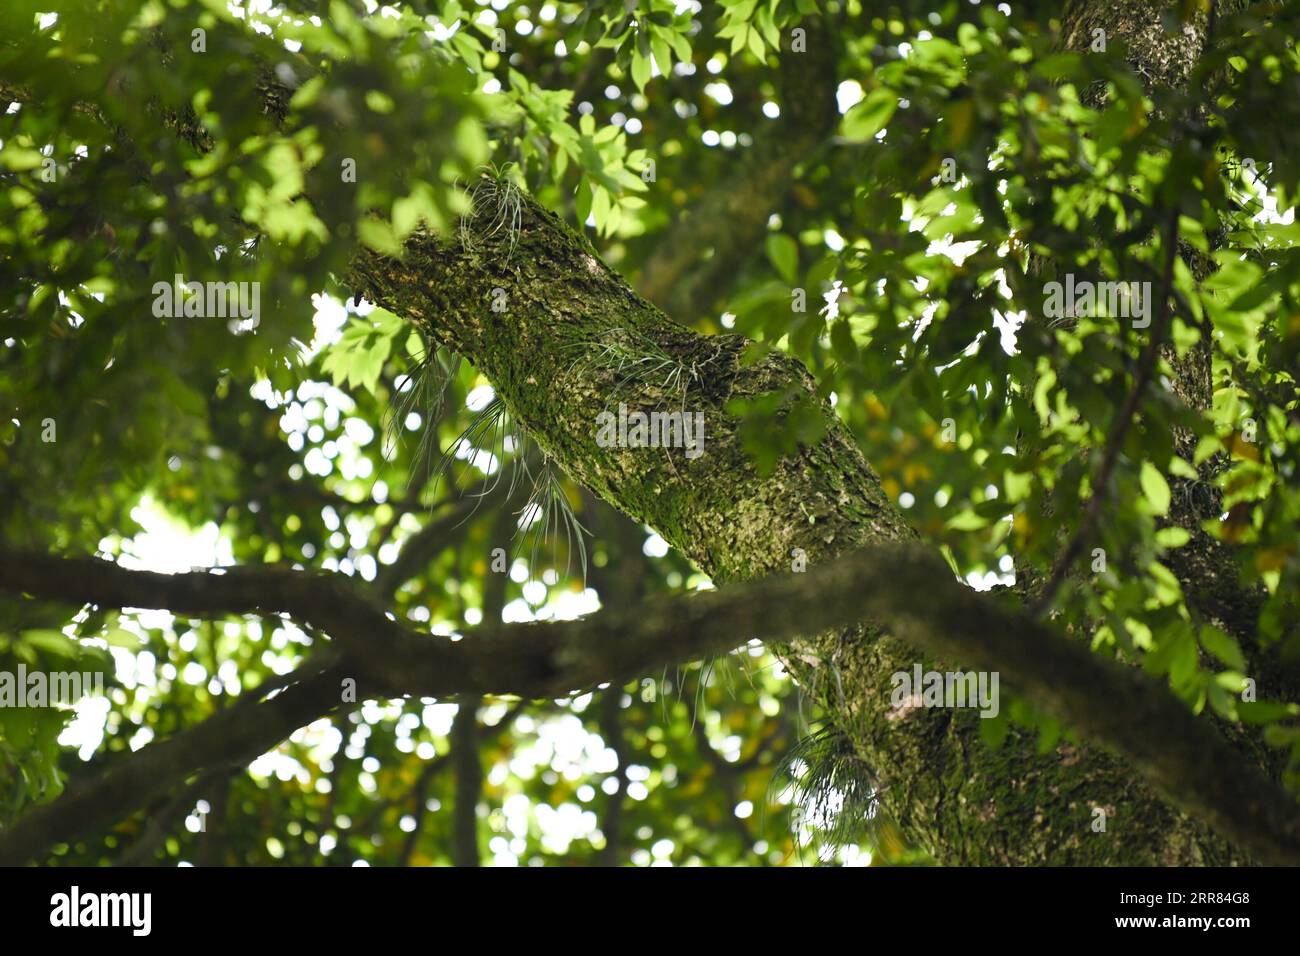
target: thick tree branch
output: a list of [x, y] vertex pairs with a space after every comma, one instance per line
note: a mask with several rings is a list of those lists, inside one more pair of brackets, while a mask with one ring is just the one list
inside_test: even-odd
[[374, 640], [405, 629], [359, 591], [346, 575], [330, 572], [302, 571], [283, 566], [217, 568], [178, 574], [130, 570], [102, 559], [58, 557], [25, 552], [0, 552], [0, 589], [53, 600], [115, 608], [164, 608], [180, 615], [205, 616], [250, 613], [283, 613], [326, 632], [343, 648], [365, 652]]
[[[355, 266], [356, 286], [476, 363], [538, 441], [582, 482], [651, 526], [720, 581], [751, 578], [785, 567], [793, 547], [805, 550], [809, 563], [840, 571], [855, 548], [911, 540], [914, 536], [829, 408], [823, 408], [829, 432], [823, 442], [782, 459], [773, 475], [756, 475], [724, 407], [728, 400], [775, 391], [812, 394], [812, 380], [798, 363], [774, 354], [754, 363], [740, 362], [743, 339], [693, 337], [636, 295], [599, 260], [591, 246], [526, 198], [518, 235], [478, 238], [473, 249], [417, 234], [401, 262], [364, 252]], [[917, 660], [913, 648], [875, 630], [831, 627], [827, 601], [780, 627], [787, 606], [757, 622], [743, 612], [709, 620], [710, 594], [690, 605], [706, 625], [741, 628], [732, 634], [686, 637], [691, 621], [644, 623], [606, 615], [556, 631], [554, 626], [530, 626], [528, 661], [508, 659], [519, 643], [505, 630], [468, 636], [501, 656], [502, 670], [479, 673], [433, 638], [411, 634], [374, 608], [345, 600], [330, 632], [345, 648], [361, 646], [369, 624], [394, 653], [391, 661], [360, 660], [387, 682], [406, 660], [432, 667], [435, 656], [465, 672], [419, 673], [421, 686], [569, 687], [569, 681], [607, 680], [659, 660], [731, 646], [747, 628], [772, 639], [829, 629], [801, 642], [789, 662], [797, 675], [815, 685], [828, 669], [849, 693], [835, 718], [861, 757], [884, 776], [882, 801], [920, 843], [954, 861], [1190, 862], [1221, 851], [1216, 841], [1131, 783], [1132, 769], [1085, 752], [1066, 762], [1022, 747], [991, 758], [966, 743], [951, 714], [920, 714], [893, 721], [878, 689], [891, 672]], [[1015, 655], [1050, 633], [982, 602], [984, 616], [953, 620], [1005, 628], [1013, 646], [983, 649], [1012, 654], [1005, 660], [983, 656], [981, 634], [930, 630], [944, 615], [931, 603], [947, 571], [901, 600], [927, 604], [927, 622], [910, 620], [904, 606], [891, 621], [886, 597], [854, 593], [862, 580], [839, 580], [849, 600], [860, 598], [907, 642], [998, 669], [1029, 696], [1084, 734], [1108, 742], [1179, 802], [1264, 859], [1295, 859], [1294, 801], [1266, 782], [1166, 692], [1148, 684], [1121, 726], [1089, 704], [1141, 677], [1125, 670], [1118, 686], [1094, 679], [1111, 665], [1076, 646], [1063, 671], [1036, 657], [1025, 673]], [[693, 462], [675, 452], [594, 448], [594, 417], [606, 404], [615, 374], [574, 360], [574, 348], [593, 345], [603, 337], [622, 336], [629, 347], [650, 342], [693, 370], [689, 398], [708, 418], [707, 454]], [[1030, 794], [1002, 801], [1008, 772], [1034, 778], [1038, 794], [1072, 792], [1105, 801], [1120, 794], [1135, 824], [1120, 837], [1081, 849], [1075, 799], [1048, 818], [1037, 812], [1046, 798]], [[907, 561], [867, 568], [895, 586], [907, 583]], [[992, 847], [983, 834], [1029, 831], [1035, 836], [1014, 847]], [[639, 402], [648, 409], [666, 400], [653, 383], [641, 383]], [[1134, 741], [1148, 711], [1160, 716], [1158, 731]], [[961, 800], [948, 799], [942, 780], [962, 781]], [[511, 307], [505, 316], [488, 310], [504, 290]], [[211, 721], [164, 743], [199, 739]], [[1119, 6], [1139, 17], [1145, 4], [1124, 0]], [[0, 859], [7, 853], [16, 828], [0, 839]], [[639, 636], [633, 648], [619, 647], [623, 632]], [[639, 640], [658, 642], [651, 655]], [[594, 655], [573, 661], [573, 650]]]
[[450, 755], [454, 770], [454, 795], [451, 808], [452, 824], [451, 852], [454, 865], [458, 867], [477, 867], [481, 864], [478, 834], [478, 804], [482, 794], [483, 770], [479, 752], [478, 697], [471, 697], [461, 700], [450, 731]]
[[[600, 596], [603, 607], [635, 604], [644, 598], [648, 560], [642, 548], [643, 533], [639, 527], [588, 492], [583, 494], [583, 513], [597, 537], [605, 542], [609, 557], [604, 566], [592, 566], [590, 579]], [[600, 829], [605, 841], [596, 858], [599, 866], [619, 866], [624, 853], [623, 826], [628, 800], [628, 768], [630, 760], [622, 713], [623, 686], [611, 683], [600, 695], [597, 714], [599, 732], [605, 743], [615, 754], [617, 765], [610, 778], [616, 786], [612, 793], [607, 793], [600, 819]]]
[[[881, 547], [849, 555], [806, 572], [734, 584], [719, 591], [655, 600], [573, 621], [518, 625], [487, 624], [456, 642], [393, 625], [376, 631], [367, 668], [387, 693], [437, 696], [461, 693], [554, 697], [607, 681], [624, 681], [669, 663], [728, 650], [753, 638], [778, 641], [864, 619], [886, 622], [897, 637], [945, 657], [1001, 674], [1015, 689], [1085, 737], [1114, 749], [1178, 804], [1267, 862], [1300, 864], [1300, 813], [1294, 797], [1268, 780], [1187, 707], [1136, 669], [1121, 666], [960, 584], [941, 560], [920, 546]], [[145, 749], [76, 795], [36, 809], [0, 839], [0, 862], [11, 861], [137, 808], [178, 778], [217, 758], [224, 763], [273, 744], [281, 726], [298, 726], [334, 705], [346, 666], [329, 666], [263, 704], [240, 705], [169, 741]], [[6, 555], [0, 558], [0, 586], [66, 600], [83, 574], [104, 604], [159, 607], [163, 589], [151, 600], [138, 589], [158, 586], [160, 574], [116, 569], [114, 598], [108, 599], [103, 574], [93, 575], [88, 560]], [[276, 593], [314, 587], [337, 614], [342, 603], [365, 601], [306, 572], [272, 574], [302, 578], [303, 584], [275, 582]], [[205, 580], [223, 582], [228, 575], [185, 574], [173, 590], [192, 608]], [[363, 615], [358, 609], [342, 609], [341, 624], [351, 628]], [[265, 707], [267, 716], [250, 727], [238, 718]], [[14, 565], [38, 568], [18, 584]], [[251, 586], [255, 574], [237, 575]]]
[[[778, 354], [742, 364], [740, 337], [705, 338], [689, 333], [640, 299], [596, 257], [588, 244], [525, 196], [518, 237], [478, 236], [473, 248], [416, 235], [404, 263], [364, 254], [356, 274], [383, 304], [419, 323], [484, 371], [530, 433], [581, 480], [647, 523], [721, 581], [751, 578], [782, 567], [793, 548], [805, 549], [809, 561], [841, 567], [838, 556], [861, 546], [911, 540], [912, 534], [830, 409], [823, 406], [828, 436], [817, 445], [780, 460], [773, 475], [757, 475], [736, 434], [738, 422], [723, 407], [729, 399], [778, 390], [812, 391], [810, 378], [798, 363]], [[893, 625], [893, 634], [921, 647], [1011, 674], [1006, 662], [978, 654], [979, 634], [965, 652], [921, 627], [906, 629], [886, 613], [872, 614], [851, 602], [867, 598], [858, 579], [842, 579], [843, 596], [783, 604], [763, 600], [764, 588], [741, 593], [752, 607], [714, 607], [708, 594], [673, 610], [636, 609], [572, 624], [486, 629], [459, 643], [414, 633], [328, 575], [273, 569], [172, 576], [130, 572], [99, 562], [51, 566], [49, 558], [23, 555], [0, 563], [3, 581], [30, 593], [119, 606], [159, 606], [192, 614], [285, 611], [329, 633], [348, 653], [351, 666], [380, 692], [428, 695], [507, 693], [549, 698], [604, 681], [632, 679], [668, 662], [728, 649], [750, 636], [776, 640], [813, 635], [794, 661], [828, 661], [849, 696], [844, 719], [877, 766], [907, 766], [902, 754], [931, 751], [936, 739], [924, 716], [891, 722], [880, 686], [893, 671], [910, 669], [916, 652], [842, 625], [865, 618]], [[617, 372], [576, 360], [603, 336], [624, 336], [629, 347], [657, 346], [689, 369], [707, 368], [707, 375], [691, 375], [688, 399], [707, 421], [706, 454], [691, 461], [673, 450], [597, 449], [593, 429]], [[1182, 747], [1155, 752], [1071, 699], [1080, 689], [1112, 697], [1117, 687], [1080, 679], [1090, 671], [1082, 666], [1052, 672], [1065, 686], [1040, 704], [1080, 733], [1151, 762], [1136, 767], [1178, 801], [1267, 859], [1291, 853], [1284, 829], [1266, 838], [1286, 798], [1255, 774], [1236, 773], [1233, 780], [1261, 782], [1253, 798], [1272, 807], [1244, 821], [1215, 797], [1199, 796], [1197, 789], [1216, 769], [1192, 760]], [[1077, 762], [1035, 770], [1075, 775], [1103, 793], [1132, 775], [1120, 766]], [[1167, 749], [1184, 738], [1176, 721], [1151, 738]], [[651, 408], [666, 398], [646, 381], [637, 402]], [[956, 812], [937, 806], [909, 811], [911, 827], [924, 826], [927, 813]], [[488, 309], [495, 289], [504, 289], [511, 308], [503, 315]], [[909, 784], [896, 776], [888, 782], [893, 797], [907, 793]], [[1163, 847], [1171, 836], [1162, 823], [1149, 844]], [[896, 569], [885, 564], [872, 569], [884, 581]], [[1146, 815], [1149, 797], [1130, 797]], [[963, 747], [963, 761], [986, 759]], [[930, 592], [920, 582], [910, 596]]]
[[[797, 548], [812, 566], [867, 546], [913, 541], [915, 536], [829, 405], [814, 398], [815, 384], [803, 366], [778, 352], [743, 362], [744, 337], [695, 335], [660, 313], [601, 262], [589, 243], [525, 195], [517, 228], [505, 237], [471, 220], [468, 243], [416, 234], [400, 260], [363, 252], [354, 263], [354, 285], [469, 360], [490, 379], [516, 419], [569, 473], [631, 516], [650, 525], [719, 582], [757, 577], [786, 567]], [[916, 842], [954, 862], [1197, 862], [1234, 860], [1231, 849], [1134, 782], [1134, 769], [1088, 748], [1069, 754], [1036, 755], [1031, 741], [1018, 739], [1000, 754], [955, 742], [945, 726], [954, 715], [934, 711], [894, 721], [881, 689], [893, 672], [911, 670], [921, 644], [897, 640], [901, 633], [857, 626], [816, 633], [814, 615], [802, 621], [804, 640], [783, 658], [797, 678], [823, 697], [838, 726], [852, 737], [863, 761], [881, 776], [882, 802]], [[805, 397], [824, 416], [825, 438], [779, 460], [772, 474], [759, 474], [745, 449], [728, 402], [774, 392]], [[631, 408], [681, 407], [700, 413], [705, 421], [705, 453], [690, 460], [679, 450], [597, 445], [596, 421], [615, 393]], [[649, 377], [628, 384], [601, 359], [611, 344], [641, 354], [666, 354], [681, 368], [685, 394]], [[1128, 810], [1123, 837], [1108, 841], [1087, 841], [1089, 799], [1108, 805], [1122, 801]], [[993, 833], [1039, 825], [1039, 839], [1022, 845], [992, 846], [978, 835], [985, 822]], [[946, 786], [905, 770], [919, 758], [964, 787], [963, 801], [947, 799]], [[1006, 802], [994, 780], [1031, 779], [1044, 796]], [[1077, 794], [1050, 834], [1041, 832], [1042, 809], [1061, 791]], [[991, 809], [972, 824], [969, 800]], [[975, 729], [964, 723], [961, 740]], [[595, 680], [619, 676], [605, 670]]]

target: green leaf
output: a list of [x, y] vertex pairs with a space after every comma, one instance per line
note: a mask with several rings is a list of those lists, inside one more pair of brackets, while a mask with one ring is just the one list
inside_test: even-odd
[[669, 41], [678, 60], [684, 63], [689, 63], [692, 58], [692, 49], [688, 38], [683, 34], [674, 30], [668, 33]]
[[370, 217], [360, 220], [358, 227], [358, 233], [361, 240], [364, 244], [375, 251], [385, 255], [398, 256], [401, 252], [401, 245], [390, 222]]
[[1270, 724], [1296, 713], [1297, 709], [1295, 705], [1277, 701], [1262, 700], [1264, 701], [1243, 701], [1238, 703], [1237, 712], [1243, 723], [1254, 725]]
[[654, 35], [651, 42], [651, 46], [655, 62], [661, 74], [666, 77], [672, 76], [672, 61], [671, 50], [668, 42], [658, 35]]
[[1237, 642], [1230, 636], [1220, 629], [1212, 625], [1206, 625], [1201, 628], [1199, 635], [1200, 642], [1206, 651], [1228, 666], [1239, 671], [1244, 671], [1247, 665], [1243, 654]]
[[1143, 462], [1140, 474], [1140, 483], [1145, 497], [1152, 507], [1154, 514], [1163, 515], [1168, 512], [1171, 500], [1169, 487], [1164, 477], [1158, 469], [1149, 462]]
[[1157, 544], [1166, 549], [1173, 549], [1185, 545], [1190, 539], [1190, 534], [1186, 529], [1175, 526], [1159, 529], [1155, 536]]
[[579, 185], [575, 198], [575, 211], [578, 221], [585, 224], [591, 215], [593, 203], [593, 187], [584, 181]]
[[853, 141], [862, 142], [872, 139], [889, 122], [897, 108], [898, 102], [897, 96], [889, 89], [875, 89], [847, 112], [842, 120], [842, 131], [845, 138]]
[[595, 187], [592, 209], [597, 228], [604, 231], [612, 206], [610, 193], [602, 187]]
[[634, 50], [632, 54], [631, 67], [631, 75], [639, 91], [643, 92], [652, 74], [650, 58]]
[[946, 522], [944, 527], [949, 530], [962, 531], [972, 531], [986, 527], [989, 523], [987, 519], [969, 509], [965, 509]]
[[139, 649], [142, 641], [138, 635], [121, 628], [110, 628], [102, 635], [104, 640], [111, 646], [133, 649]]
[[796, 241], [788, 235], [781, 233], [769, 233], [766, 238], [766, 251], [769, 259], [786, 282], [794, 284], [796, 280], [798, 265], [798, 247]]
[[0, 151], [0, 166], [15, 172], [27, 171], [40, 167], [45, 157], [38, 151], [33, 149], [25, 149], [7, 144]]

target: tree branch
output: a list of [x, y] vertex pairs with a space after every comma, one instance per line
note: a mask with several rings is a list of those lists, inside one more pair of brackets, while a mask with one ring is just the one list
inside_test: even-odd
[[478, 697], [461, 698], [450, 732], [450, 756], [454, 769], [454, 795], [451, 808], [452, 824], [451, 854], [456, 867], [478, 867], [480, 863], [477, 808], [482, 792], [483, 772], [479, 751], [478, 716]]
[[[1300, 863], [1300, 814], [1294, 796], [1274, 784], [1175, 697], [1134, 668], [1122, 666], [959, 583], [941, 559], [922, 547], [907, 545], [867, 549], [803, 572], [730, 585], [722, 590], [654, 600], [574, 621], [503, 625], [491, 621], [457, 641], [414, 632], [390, 620], [370, 638], [367, 671], [387, 693], [440, 697], [459, 692], [551, 698], [607, 681], [626, 681], [664, 665], [734, 648], [752, 638], [779, 641], [865, 619], [886, 622], [894, 636], [948, 659], [999, 673], [1028, 699], [1084, 736], [1121, 754], [1177, 804], [1270, 864]], [[12, 862], [139, 808], [180, 777], [219, 759], [222, 764], [261, 752], [276, 742], [283, 726], [297, 727], [336, 705], [346, 666], [331, 664], [263, 703], [241, 703], [170, 740], [146, 748], [79, 792], [34, 810], [0, 838], [0, 862]], [[121, 569], [95, 574], [91, 560], [0, 554], [0, 587], [66, 600], [83, 580], [104, 604], [157, 607], [168, 591], [184, 599], [187, 608], [213, 605], [198, 593], [211, 581], [229, 598], [228, 578], [238, 578], [255, 590], [256, 573], [162, 575]], [[344, 628], [355, 626], [371, 608], [362, 598], [307, 572], [277, 570], [271, 577], [279, 591], [311, 595], [313, 587]], [[28, 569], [25, 584], [15, 583], [14, 570]], [[140, 592], [141, 586], [157, 588], [152, 600]], [[172, 588], [161, 587], [169, 576], [181, 580]], [[319, 627], [329, 631], [329, 622], [317, 613]], [[117, 584], [109, 600], [106, 580]]]
[[1170, 214], [1165, 241], [1165, 259], [1157, 307], [1158, 311], [1149, 341], [1139, 358], [1132, 387], [1118, 413], [1105, 443], [1100, 464], [1092, 480], [1092, 496], [1078, 528], [1059, 557], [1047, 583], [1034, 603], [1033, 614], [1039, 616], [1048, 609], [1072, 566], [1091, 539], [1109, 491], [1111, 477], [1125, 438], [1132, 424], [1155, 368], [1169, 325], [1172, 311], [1168, 305], [1172, 284], [1174, 263], [1177, 256], [1177, 244], [1179, 212], [1176, 206]]
[[347, 576], [337, 573], [298, 570], [282, 566], [248, 566], [210, 569], [177, 574], [132, 570], [102, 559], [51, 556], [29, 552], [0, 552], [0, 589], [47, 599], [117, 608], [164, 608], [180, 615], [205, 616], [250, 613], [284, 613], [326, 632], [341, 646], [366, 652], [373, 635], [400, 633], [404, 628], [362, 593]]
[[98, 828], [107, 826], [151, 804], [179, 781], [198, 771], [247, 763], [278, 744], [289, 732], [339, 707], [341, 682], [349, 672], [328, 656], [303, 665], [295, 672], [296, 682], [268, 699], [255, 691], [245, 695], [235, 705], [174, 736], [123, 756], [104, 774], [76, 785], [55, 801], [35, 807], [0, 833], [0, 866], [15, 866]]
[[[914, 541], [916, 536], [828, 402], [816, 398], [816, 383], [800, 363], [776, 351], [742, 362], [743, 336], [698, 336], [655, 309], [601, 261], [589, 242], [528, 196], [520, 194], [520, 217], [508, 236], [493, 233], [488, 215], [462, 224], [472, 243], [416, 233], [399, 259], [362, 251], [353, 262], [352, 285], [464, 357], [489, 379], [518, 422], [571, 476], [634, 518], [651, 526], [718, 583], [751, 579], [786, 568], [797, 548], [814, 567], [862, 547]], [[974, 723], [964, 723], [958, 736], [936, 731], [949, 715], [929, 712], [894, 721], [880, 682], [918, 662], [917, 648], [861, 625], [815, 633], [810, 618], [797, 646], [780, 655], [794, 676], [811, 688], [845, 688], [846, 711], [838, 698], [823, 701], [866, 765], [880, 769], [883, 806], [917, 844], [955, 861], [1131, 863], [1236, 859], [1233, 850], [1204, 826], [1180, 815], [1148, 789], [1135, 784], [1134, 768], [1087, 747], [1067, 762], [1016, 737], [1001, 754], [974, 744]], [[760, 475], [746, 449], [729, 400], [773, 393], [799, 396], [820, 413], [826, 436], [779, 459], [771, 472]], [[598, 446], [595, 426], [614, 389], [642, 410], [680, 402], [704, 417], [706, 452], [691, 461], [680, 451]], [[1041, 826], [1043, 804], [1006, 802], [999, 785], [1010, 763], [1042, 793], [1066, 789], [1097, 794], [1096, 800], [1125, 800], [1131, 821], [1122, 841], [1079, 840], [1087, 825], [1081, 805]], [[688, 383], [685, 395], [665, 396], [654, 380], [627, 384], [600, 358], [609, 342], [642, 354], [668, 355]], [[948, 800], [938, 778], [906, 771], [922, 758], [970, 782], [965, 796], [995, 811], [973, 820], [969, 804]], [[992, 846], [985, 833], [1033, 825], [1035, 839]], [[505, 302], [506, 313], [491, 312], [486, 303]]]
[[186, 815], [195, 807], [197, 799], [215, 776], [214, 774], [204, 774], [176, 792], [170, 800], [157, 810], [149, 814], [144, 830], [137, 839], [114, 863], [119, 867], [136, 867], [153, 865], [156, 852], [163, 845], [177, 820]]
[[[718, 580], [755, 577], [784, 565], [792, 547], [807, 548], [809, 564], [838, 563], [840, 556], [864, 545], [909, 540], [913, 535], [834, 416], [826, 440], [781, 460], [773, 476], [755, 476], [735, 437], [735, 421], [722, 413], [726, 399], [791, 388], [811, 394], [810, 379], [799, 364], [777, 355], [743, 366], [736, 360], [742, 343], [732, 336], [704, 340], [683, 336], [600, 261], [588, 245], [527, 199], [521, 224], [521, 254], [512, 261], [501, 242], [480, 240], [478, 255], [426, 236], [412, 237], [405, 262], [362, 253], [356, 277], [394, 311], [434, 333], [476, 363], [523, 422], [571, 473], [625, 510], [650, 524]], [[570, 346], [616, 329], [642, 337], [685, 361], [722, 359], [691, 397], [709, 415], [709, 454], [667, 474], [672, 458], [593, 450], [591, 421], [605, 399], [600, 376], [574, 373]], [[443, 642], [410, 633], [373, 606], [327, 596], [327, 608], [301, 606], [302, 593], [285, 593], [294, 614], [320, 612], [333, 619], [327, 631], [345, 647], [365, 648], [373, 625], [377, 645], [417, 642], [430, 657], [444, 654]], [[962, 740], [936, 742], [919, 721], [899, 722], [880, 735], [869, 732], [879, 713], [844, 714], [858, 752], [892, 766], [920, 754], [970, 765]], [[911, 658], [910, 650], [880, 641], [872, 634], [836, 632], [803, 643], [801, 654], [854, 667], [848, 687], [860, 696], [872, 686], [864, 675], [887, 672]], [[948, 841], [956, 858], [970, 845], [982, 847], [976, 825], [955, 836], [939, 817], [957, 812], [915, 799], [916, 789], [895, 785], [885, 801], [909, 801], [913, 822]], [[580, 669], [561, 672], [548, 657], [539, 673], [510, 661], [511, 674], [467, 675], [482, 684], [497, 676], [537, 686], [583, 677]], [[1137, 768], [1176, 795], [1184, 807], [1197, 805], [1196, 774], [1166, 772], [1159, 759]], [[1277, 789], [1265, 784], [1255, 795], [1270, 807], [1245, 845], [1258, 848], [1271, 825], [1294, 816], [1294, 805], [1279, 801]], [[1048, 711], [1066, 712], [1091, 670], [1056, 672], [1060, 682]], [[1186, 831], [1139, 836], [1137, 854], [1171, 852]], [[202, 739], [211, 721], [123, 759], [131, 765], [170, 743]], [[1088, 777], [1088, 783], [1113, 794], [1128, 779], [1125, 767]], [[506, 291], [513, 306], [509, 317], [483, 318], [494, 287]], [[1038, 850], [1061, 850], [1063, 833], [1049, 822], [1039, 829]], [[1162, 715], [1177, 714], [1204, 730], [1167, 692], [1157, 690]], [[938, 648], [943, 638], [918, 625], [914, 634], [896, 622], [918, 645]], [[1294, 837], [1288, 836], [1261, 857], [1294, 857]], [[1069, 772], [1037, 763], [1050, 789]], [[1203, 800], [1220, 807], [1225, 790], [1216, 782]], [[1259, 786], [1250, 772], [1236, 778], [1247, 790]], [[40, 812], [63, 806], [67, 798], [29, 813], [20, 826]], [[1135, 810], [1161, 810], [1141, 794]], [[1066, 32], [1082, 32], [1083, 23], [1066, 17]], [[1233, 816], [1228, 834], [1253, 823]], [[799, 623], [809, 627], [826, 617], [809, 614]], [[444, 685], [467, 676], [443, 672]], [[196, 600], [188, 613], [207, 613]], [[294, 693], [297, 684], [266, 705]], [[1122, 753], [1143, 751], [1133, 742]], [[447, 662], [466, 666], [454, 653]], [[1095, 658], [1088, 665], [1113, 667]]]
[[432, 559], [463, 539], [471, 527], [470, 520], [480, 508], [500, 506], [508, 496], [513, 480], [499, 474], [485, 479], [472, 488], [464, 492], [439, 516], [428, 521], [425, 526], [408, 538], [391, 564], [381, 566], [372, 585], [374, 593], [384, 598], [390, 598], [407, 581], [419, 574]]

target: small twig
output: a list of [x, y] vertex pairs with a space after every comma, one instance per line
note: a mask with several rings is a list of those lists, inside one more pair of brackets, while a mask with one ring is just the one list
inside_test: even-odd
[[153, 858], [158, 849], [163, 846], [177, 819], [195, 806], [198, 797], [216, 774], [210, 772], [200, 776], [175, 794], [172, 799], [149, 817], [145, 827], [138, 839], [118, 859], [114, 865], [118, 867], [135, 867], [155, 865]]
[[428, 762], [422, 770], [412, 791], [414, 824], [411, 830], [407, 833], [397, 861], [399, 866], [405, 867], [410, 865], [410, 861], [418, 844], [427, 810], [427, 796], [429, 787], [436, 772], [447, 763], [448, 754], [444, 754]]
[[1167, 230], [1164, 270], [1162, 275], [1157, 315], [1150, 339], [1138, 362], [1134, 384], [1113, 424], [1105, 444], [1101, 462], [1092, 480], [1092, 495], [1080, 525], [1055, 564], [1048, 583], [1030, 609], [1032, 617], [1040, 617], [1049, 607], [1064, 581], [1069, 569], [1090, 541], [1105, 503], [1113, 471], [1118, 461], [1120, 451], [1153, 373], [1172, 315], [1168, 305], [1171, 290], [1174, 263], [1177, 253], [1179, 209], [1174, 208], [1170, 214]]

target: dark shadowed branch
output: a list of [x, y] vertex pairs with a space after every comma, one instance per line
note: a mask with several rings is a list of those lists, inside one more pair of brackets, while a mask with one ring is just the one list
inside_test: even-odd
[[296, 728], [337, 706], [341, 679], [356, 675], [364, 692], [392, 695], [510, 694], [551, 699], [604, 682], [629, 680], [669, 664], [733, 649], [753, 639], [779, 641], [861, 620], [881, 622], [899, 638], [961, 664], [999, 672], [1014, 689], [1082, 735], [1123, 755], [1184, 811], [1195, 814], [1267, 863], [1300, 863], [1300, 817], [1294, 797], [1270, 781], [1168, 691], [1133, 669], [1103, 658], [987, 595], [972, 591], [956, 580], [941, 559], [922, 547], [905, 545], [870, 548], [801, 572], [729, 585], [722, 590], [651, 600], [573, 621], [505, 625], [491, 620], [457, 640], [417, 632], [386, 616], [341, 576], [272, 568], [166, 575], [122, 569], [98, 559], [0, 553], [0, 588], [40, 597], [120, 607], [167, 608], [179, 613], [236, 613], [253, 610], [298, 611], [331, 636], [346, 632], [345, 661], [304, 665], [302, 679], [268, 700], [247, 700], [198, 726], [125, 758], [108, 775], [30, 813], [0, 837], [0, 862], [14, 862], [134, 811], [192, 771], [254, 757]]

